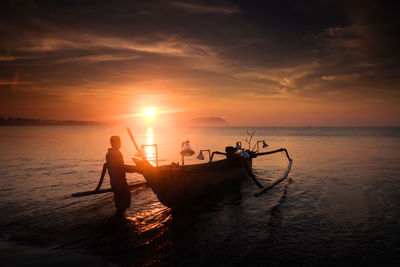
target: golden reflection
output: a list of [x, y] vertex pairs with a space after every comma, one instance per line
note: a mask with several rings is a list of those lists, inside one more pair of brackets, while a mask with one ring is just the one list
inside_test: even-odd
[[163, 206], [159, 203], [152, 203], [148, 209], [142, 210], [130, 217], [127, 217], [127, 219], [135, 223], [136, 227], [137, 225], [138, 232], [143, 233], [147, 231], [159, 228], [160, 230], [172, 217], [169, 211], [169, 209]]
[[150, 145], [154, 144], [154, 133], [152, 127], [148, 127], [146, 133], [146, 139], [147, 143], [145, 144]]
[[144, 145], [142, 145], [142, 150], [144, 153], [148, 161], [154, 166], [158, 165], [157, 162], [158, 161], [157, 150], [156, 144], [154, 144], [154, 133], [152, 128], [150, 127], [148, 127], [146, 133], [146, 144]]

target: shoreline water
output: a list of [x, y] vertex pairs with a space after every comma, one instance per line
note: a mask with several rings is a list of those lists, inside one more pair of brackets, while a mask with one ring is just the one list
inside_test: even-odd
[[[15, 266], [25, 251], [39, 247], [38, 255], [47, 255], [56, 260], [63, 259], [64, 252], [79, 253], [71, 258], [79, 259], [80, 251], [86, 256], [123, 266], [173, 264], [181, 266], [230, 265], [258, 266], [264, 263], [288, 265], [334, 265], [350, 263], [357, 265], [400, 262], [399, 206], [400, 174], [400, 128], [257, 128], [254, 140], [266, 140], [269, 146], [265, 151], [286, 147], [295, 162], [289, 176], [294, 182], [287, 187], [280, 185], [257, 199], [253, 196], [257, 189], [251, 179], [244, 179], [243, 183], [218, 195], [217, 199], [210, 199], [205, 208], [186, 216], [176, 216], [160, 203], [149, 187], [132, 196], [131, 208], [127, 211], [131, 220], [126, 227], [112, 227], [108, 222], [114, 207], [112, 193], [81, 198], [67, 198], [72, 193], [93, 189], [97, 184], [110, 136], [120, 134], [122, 141], [121, 151], [126, 162], [130, 165], [134, 150], [124, 127], [64, 127], [51, 126], [47, 127], [1, 127], [0, 140], [0, 237], [16, 246], [1, 250], [0, 255]], [[190, 139], [192, 148], [197, 151], [207, 148], [220, 151], [246, 137], [246, 128], [229, 128], [135, 129], [135, 138], [139, 144], [158, 143], [159, 157], [164, 165], [180, 158], [181, 141]], [[288, 165], [285, 156], [280, 154], [269, 157], [257, 157], [253, 166], [256, 175], [263, 178], [262, 185], [267, 185], [282, 175]], [[133, 183], [144, 180], [139, 174], [129, 174], [126, 179]], [[187, 164], [201, 163], [195, 158], [184, 159]], [[45, 260], [47, 256], [40, 256], [38, 260]], [[31, 263], [28, 258], [20, 263]]]
[[108, 262], [101, 257], [67, 250], [49, 249], [24, 245], [22, 245], [12, 242], [0, 240], [0, 261], [3, 266], [11, 267], [22, 266], [35, 266], [48, 267], [58, 266], [56, 267], [69, 266], [79, 267], [90, 266], [103, 267], [111, 266]]

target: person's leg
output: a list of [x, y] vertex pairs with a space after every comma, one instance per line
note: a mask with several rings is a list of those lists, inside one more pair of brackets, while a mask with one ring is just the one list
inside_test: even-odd
[[120, 188], [114, 186], [114, 203], [116, 208], [115, 217], [118, 219], [122, 219], [124, 214], [125, 208], [123, 204], [123, 200], [121, 196]]
[[115, 213], [116, 218], [123, 219], [125, 216], [125, 212], [130, 206], [131, 199], [130, 195], [130, 191], [128, 186], [127, 184], [123, 184], [123, 185], [114, 186], [113, 188], [114, 194], [114, 199], [116, 210], [116, 215]]
[[125, 217], [124, 216], [125, 209], [120, 207], [117, 207], [116, 214], [117, 215], [115, 215], [117, 219], [121, 219]]

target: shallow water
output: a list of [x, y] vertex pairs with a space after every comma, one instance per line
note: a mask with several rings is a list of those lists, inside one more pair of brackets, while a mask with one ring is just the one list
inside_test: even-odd
[[[111, 219], [114, 209], [112, 193], [78, 198], [69, 198], [71, 193], [90, 190], [96, 186], [107, 149], [109, 136], [117, 134], [122, 138], [122, 152], [128, 165], [135, 152], [124, 127], [88, 126], [29, 127], [0, 127], [0, 232], [2, 240], [55, 249], [68, 249], [101, 256], [113, 263], [125, 266], [156, 265], [246, 265], [250, 266], [288, 264], [294, 265], [381, 264], [400, 264], [400, 156], [400, 128], [256, 128], [255, 140], [265, 139], [270, 145], [267, 150], [286, 147], [294, 161], [290, 178], [259, 198], [254, 197], [257, 188], [249, 178], [208, 196], [206, 200], [184, 212], [176, 213], [160, 204], [149, 187], [132, 193], [132, 207], [127, 211], [128, 218], [123, 224], [116, 224]], [[151, 128], [147, 129], [132, 129], [139, 144], [158, 143], [160, 164], [180, 161], [179, 150], [181, 142], [189, 139], [194, 150], [207, 149], [223, 151], [226, 145], [234, 145], [238, 139], [245, 145], [246, 128], [191, 128], [175, 130]], [[253, 169], [266, 186], [284, 173], [288, 161], [281, 153], [254, 159]], [[139, 174], [128, 174], [128, 182], [144, 181]], [[201, 162], [192, 157], [184, 159], [186, 164]], [[107, 178], [102, 188], [109, 187]]]

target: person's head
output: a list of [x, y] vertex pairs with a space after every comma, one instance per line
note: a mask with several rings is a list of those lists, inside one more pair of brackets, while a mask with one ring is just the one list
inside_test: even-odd
[[114, 148], [119, 149], [121, 146], [121, 141], [119, 136], [111, 136], [110, 141], [110, 143], [113, 149]]

